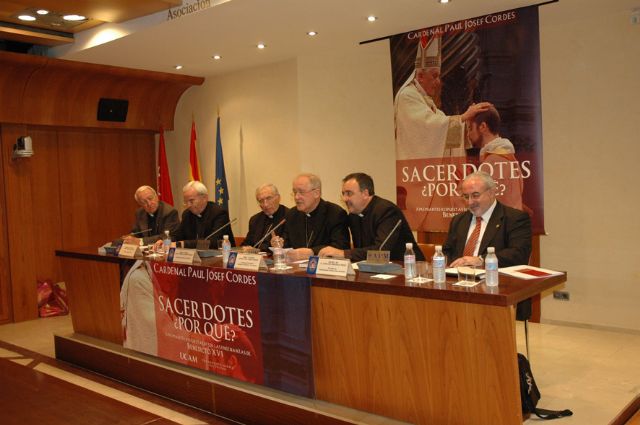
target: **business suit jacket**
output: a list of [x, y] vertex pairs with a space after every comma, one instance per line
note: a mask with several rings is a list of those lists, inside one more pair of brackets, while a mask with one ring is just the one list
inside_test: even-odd
[[[169, 230], [172, 237], [180, 222], [177, 211], [171, 206], [160, 200], [155, 214], [156, 220], [154, 228], [143, 234], [143, 240], [145, 245], [151, 244], [164, 237], [164, 231]], [[132, 233], [136, 233], [149, 228], [148, 213], [142, 208], [138, 208], [135, 213], [135, 224], [132, 230]]]
[[[175, 233], [175, 240], [184, 242], [184, 248], [196, 248], [198, 239], [203, 240], [213, 232], [230, 221], [228, 211], [209, 201], [200, 216], [195, 215], [188, 209], [183, 211], [181, 223]], [[235, 241], [231, 226], [229, 225], [210, 238], [209, 248], [217, 248], [217, 240], [223, 238], [223, 235], [228, 235], [232, 246], [235, 246]]]
[[358, 261], [366, 259], [368, 250], [379, 250], [381, 243], [385, 240], [400, 219], [402, 224], [391, 234], [382, 250], [390, 250], [390, 260], [403, 260], [407, 242], [413, 243], [416, 260], [424, 260], [424, 255], [418, 247], [409, 225], [401, 210], [393, 203], [385, 199], [374, 196], [362, 213], [348, 215], [348, 223], [352, 238], [354, 249], [345, 251], [345, 256], [353, 261]]
[[315, 210], [308, 214], [300, 211], [295, 208], [291, 208], [286, 215], [285, 231], [284, 233], [285, 247], [298, 248], [311, 248], [316, 255], [324, 246], [331, 246], [340, 249], [345, 249], [349, 248], [349, 235], [347, 227], [347, 215], [344, 209], [337, 205], [320, 199], [319, 203]]
[[[263, 238], [267, 230], [275, 228], [285, 216], [289, 209], [283, 205], [279, 205], [279, 207], [271, 218], [262, 211], [261, 211], [250, 218], [249, 223], [249, 230], [242, 244], [244, 246], [252, 246], [262, 238]], [[268, 235], [258, 248], [262, 251], [269, 251], [270, 241], [271, 237]], [[275, 231], [276, 235], [281, 236], [284, 232], [284, 225], [283, 225]]]
[[[505, 267], [523, 264], [528, 264], [531, 251], [532, 236], [531, 225], [529, 215], [519, 210], [513, 209], [498, 202], [488, 222], [477, 252], [484, 258], [488, 246], [494, 247], [500, 267]], [[455, 216], [451, 222], [446, 242], [443, 247], [443, 251], [450, 262], [462, 256], [470, 224], [474, 215], [467, 211]]]

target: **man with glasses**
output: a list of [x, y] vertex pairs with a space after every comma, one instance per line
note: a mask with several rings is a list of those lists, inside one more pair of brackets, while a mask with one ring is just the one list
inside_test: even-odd
[[451, 222], [446, 242], [443, 246], [443, 251], [451, 263], [451, 267], [466, 265], [483, 266], [487, 247], [494, 247], [500, 267], [504, 267], [528, 263], [531, 250], [531, 222], [528, 214], [504, 205], [496, 200], [496, 184], [491, 176], [483, 172], [475, 172], [464, 179], [461, 186], [462, 196], [468, 208], [466, 212], [456, 215]]
[[408, 241], [413, 243], [417, 260], [424, 260], [424, 255], [418, 247], [410, 227], [401, 210], [391, 202], [375, 195], [374, 183], [372, 178], [364, 173], [352, 173], [343, 178], [342, 198], [349, 212], [348, 223], [353, 240], [354, 248], [344, 250], [331, 247], [325, 247], [318, 253], [322, 256], [343, 257], [348, 258], [355, 262], [366, 259], [368, 250], [379, 250], [381, 245], [386, 239], [384, 250], [390, 250], [390, 260], [402, 261]]
[[179, 225], [179, 221], [178, 212], [171, 206], [159, 200], [157, 193], [152, 187], [144, 185], [138, 188], [134, 195], [135, 200], [141, 207], [135, 211], [135, 224], [130, 234], [123, 237], [125, 243], [139, 245], [141, 238], [145, 245], [152, 244], [164, 236], [164, 231], [169, 230], [172, 235]]
[[292, 192], [296, 206], [287, 212], [284, 234], [284, 246], [293, 248], [287, 255], [291, 261], [301, 260], [318, 253], [322, 248], [329, 246], [341, 249], [349, 248], [349, 235], [347, 227], [347, 215], [344, 209], [333, 203], [321, 199], [321, 181], [315, 174], [302, 174], [294, 178]]
[[[175, 241], [183, 241], [179, 244], [186, 248], [197, 248], [197, 240], [204, 240], [209, 236], [209, 242], [208, 246], [211, 248], [217, 248], [217, 241], [223, 239], [223, 235], [228, 235], [232, 246], [235, 246], [235, 241], [230, 223], [228, 211], [209, 201], [208, 196], [208, 190], [204, 184], [198, 181], [192, 181], [183, 186], [183, 197], [185, 209], [182, 215], [182, 220], [174, 235]], [[214, 231], [221, 229], [215, 235], [210, 236]], [[223, 227], [226, 223], [227, 227]]]
[[[261, 251], [268, 251], [270, 242], [272, 236], [264, 236], [276, 228], [285, 216], [289, 209], [280, 204], [280, 195], [276, 186], [269, 183], [261, 186], [257, 188], [255, 193], [257, 202], [262, 211], [252, 216], [249, 221], [249, 230], [242, 244], [244, 246], [252, 247], [263, 238], [263, 242], [257, 247]], [[281, 226], [275, 230], [275, 236], [281, 236], [284, 232], [284, 226]]]

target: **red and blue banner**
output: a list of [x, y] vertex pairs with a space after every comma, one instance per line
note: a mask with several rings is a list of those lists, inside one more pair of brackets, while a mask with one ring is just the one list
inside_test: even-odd
[[121, 295], [123, 314], [124, 346], [139, 351], [217, 374], [309, 397], [314, 395], [313, 384], [310, 325], [310, 281], [307, 277], [286, 276], [210, 267], [162, 262], [139, 262], [124, 280]]

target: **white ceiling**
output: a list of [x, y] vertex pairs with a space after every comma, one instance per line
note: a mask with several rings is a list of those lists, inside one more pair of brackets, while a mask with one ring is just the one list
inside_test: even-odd
[[[108, 43], [62, 55], [66, 59], [134, 68], [199, 76], [210, 76], [288, 59], [298, 56], [358, 48], [359, 42], [453, 21], [544, 2], [540, 0], [454, 0], [444, 6], [435, 0], [232, 0], [224, 2], [217, 0], [218, 5], [177, 19], [167, 20], [167, 12], [160, 12], [151, 19], [140, 18], [138, 26], [128, 23], [131, 34]], [[365, 19], [369, 15], [375, 15], [380, 19], [372, 24]], [[267, 49], [259, 50], [254, 46], [259, 42], [266, 43]], [[222, 60], [216, 62], [210, 57], [214, 54], [222, 54]], [[310, 30], [318, 31], [318, 35], [312, 38], [305, 34]], [[172, 67], [179, 63], [185, 67], [179, 72]], [[183, 4], [192, 4], [197, 0], [186, 0]]]

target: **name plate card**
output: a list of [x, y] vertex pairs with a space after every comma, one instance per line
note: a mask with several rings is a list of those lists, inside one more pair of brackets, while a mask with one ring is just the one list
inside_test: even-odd
[[141, 250], [139, 245], [129, 244], [123, 244], [120, 248], [119, 253], [118, 251], [118, 256], [124, 258], [128, 258], [132, 259], [136, 257], [137, 256], [141, 256], [142, 254]]
[[201, 261], [196, 249], [172, 248], [167, 259], [168, 262], [173, 262], [183, 264], [189, 264], [200, 263]]
[[368, 250], [367, 253], [367, 260], [366, 258], [367, 263], [376, 264], [387, 264], [390, 259], [390, 251]]
[[320, 258], [317, 265], [316, 275], [324, 275], [344, 277], [355, 274], [350, 260], [346, 259], [324, 258]]
[[245, 253], [239, 252], [231, 252], [227, 266], [229, 268], [242, 270], [255, 271], [259, 271], [262, 264], [266, 269], [266, 264], [263, 259], [262, 255], [258, 254]]

